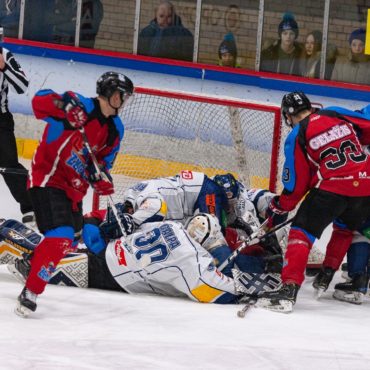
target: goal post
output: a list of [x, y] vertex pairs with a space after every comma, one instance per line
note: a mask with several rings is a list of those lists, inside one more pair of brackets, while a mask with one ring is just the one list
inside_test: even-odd
[[[240, 99], [203, 94], [192, 94], [184, 92], [136, 87], [134, 96], [120, 115], [125, 127], [125, 134], [113, 168], [112, 173], [115, 188], [114, 201], [122, 201], [123, 192], [132, 185], [144, 179], [159, 177], [173, 176], [183, 170], [190, 170], [203, 172], [210, 176], [220, 173], [232, 173], [248, 187], [265, 188], [276, 191], [278, 187], [278, 176], [281, 172], [282, 142], [285, 136], [281, 121], [281, 112], [278, 106], [258, 103]], [[107, 203], [105, 199], [94, 195], [93, 209], [105, 208]]]

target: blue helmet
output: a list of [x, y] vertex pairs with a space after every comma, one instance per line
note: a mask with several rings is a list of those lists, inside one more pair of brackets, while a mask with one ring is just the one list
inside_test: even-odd
[[215, 175], [213, 179], [219, 186], [223, 187], [229, 200], [237, 198], [240, 192], [240, 185], [239, 183], [231, 173], [226, 173], [228, 174], [219, 175]]

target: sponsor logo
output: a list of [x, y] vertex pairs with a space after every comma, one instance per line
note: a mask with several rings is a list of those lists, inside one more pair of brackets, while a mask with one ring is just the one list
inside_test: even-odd
[[367, 178], [367, 172], [366, 171], [364, 172], [359, 172], [359, 178]]
[[121, 265], [127, 266], [127, 262], [126, 262], [124, 249], [122, 248], [122, 244], [121, 240], [117, 240], [114, 246], [114, 250], [118, 261], [118, 264]]
[[24, 239], [24, 237], [15, 232], [11, 230], [8, 232], [8, 236], [13, 239], [16, 240], [20, 240]]
[[309, 142], [309, 146], [314, 150], [316, 150], [334, 141], [347, 136], [351, 135], [352, 133], [350, 129], [347, 125], [343, 124], [344, 125], [337, 125], [328, 130], [321, 134], [312, 138]]
[[50, 279], [52, 274], [55, 272], [56, 268], [55, 268], [53, 263], [51, 262], [50, 262], [48, 267], [42, 266], [40, 270], [37, 275], [38, 275], [39, 278], [46, 282], [49, 282]]
[[182, 172], [181, 170], [181, 176], [182, 178], [187, 180], [191, 180], [193, 179], [193, 175], [192, 171], [187, 170], [183, 170]]

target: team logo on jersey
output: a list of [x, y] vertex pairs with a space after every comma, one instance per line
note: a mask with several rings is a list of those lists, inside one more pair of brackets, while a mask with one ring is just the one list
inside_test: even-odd
[[148, 185], [148, 183], [139, 183], [134, 186], [130, 188], [133, 189], [131, 190], [138, 192], [140, 192], [144, 190]]
[[121, 240], [117, 240], [114, 246], [114, 250], [118, 261], [118, 264], [121, 265], [127, 266], [127, 262], [126, 262], [124, 249], [123, 249]]
[[192, 171], [187, 170], [183, 170], [182, 172], [181, 170], [181, 176], [182, 178], [187, 180], [191, 180], [193, 179], [193, 175]]
[[85, 171], [85, 165], [79, 156], [74, 152], [72, 152], [71, 155], [71, 157], [67, 159], [66, 164], [73, 168], [75, 172], [83, 176]]

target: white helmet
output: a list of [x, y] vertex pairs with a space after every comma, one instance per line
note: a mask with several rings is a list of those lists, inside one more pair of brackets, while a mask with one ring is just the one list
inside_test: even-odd
[[220, 245], [226, 244], [226, 242], [221, 231], [221, 228], [218, 219], [213, 215], [205, 213], [199, 213], [188, 220], [188, 221], [185, 227], [191, 237], [192, 238], [201, 245], [207, 250], [210, 250]]

